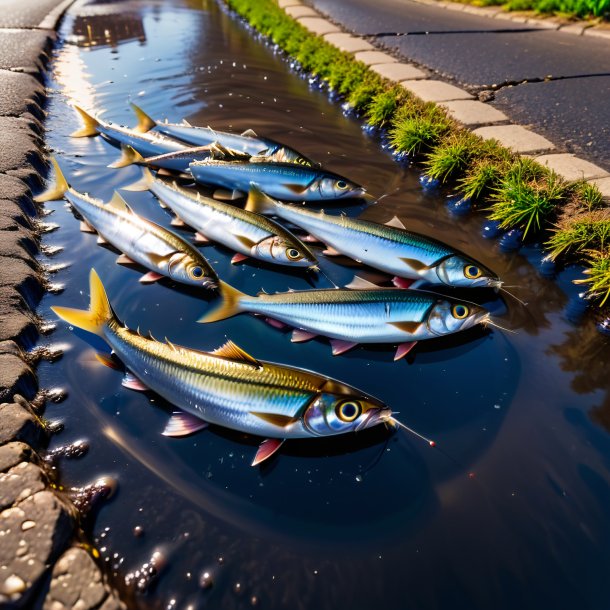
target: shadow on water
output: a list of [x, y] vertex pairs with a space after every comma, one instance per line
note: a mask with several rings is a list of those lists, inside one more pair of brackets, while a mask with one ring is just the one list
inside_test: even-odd
[[[415, 169], [398, 166], [360, 126], [288, 68], [284, 62], [211, 1], [131, 0], [124, 2], [79, 2], [70, 10], [61, 28], [62, 44], [55, 55], [47, 139], [74, 187], [104, 200], [142, 175], [138, 166], [111, 171], [106, 166], [118, 158], [118, 150], [100, 138], [69, 139], [80, 123], [67, 103], [75, 102], [121, 124], [135, 124], [129, 101], [135, 101], [153, 116], [240, 132], [249, 129], [281, 141], [384, 197], [376, 206], [353, 202], [325, 207], [329, 213], [345, 212], [384, 223], [397, 214], [411, 229], [445, 241], [497, 272], [525, 306], [505, 294], [442, 291], [449, 295], [482, 303], [508, 332], [489, 327], [418, 345], [405, 361], [393, 363], [393, 347], [363, 346], [334, 359], [324, 339], [293, 345], [288, 335], [247, 314], [206, 326], [195, 322], [210, 306], [210, 294], [164, 282], [140, 285], [141, 271], [116, 265], [116, 252], [96, 245], [96, 236], [79, 232], [77, 219], [62, 201], [46, 204], [61, 228], [45, 237], [45, 245], [62, 247], [51, 262], [67, 266], [56, 275], [66, 288], [61, 295], [45, 295], [38, 313], [52, 320], [51, 305], [87, 307], [89, 268], [98, 270], [118, 316], [132, 328], [206, 351], [231, 339], [258, 358], [313, 369], [359, 387], [390, 404], [401, 421], [438, 442], [435, 450], [403, 431], [373, 429], [357, 435], [286, 443], [272, 461], [256, 469], [249, 467], [259, 439], [213, 427], [181, 440], [161, 436], [172, 407], [153, 394], [132, 392], [121, 387], [121, 373], [101, 366], [94, 356], [90, 338], [59, 323], [51, 341], [69, 346], [61, 361], [40, 364], [41, 386], [65, 388], [67, 400], [47, 406], [47, 416], [64, 421], [65, 429], [50, 446], [86, 437], [91, 449], [84, 459], [61, 462], [63, 480], [76, 485], [105, 474], [118, 478], [119, 492], [100, 512], [93, 533], [102, 559], [117, 584], [159, 549], [168, 561], [148, 594], [128, 590], [133, 608], [282, 608], [423, 609], [606, 608], [610, 603], [604, 580], [610, 563], [610, 529], [606, 519], [610, 485], [609, 399], [607, 371], [608, 344], [587, 317], [575, 327], [564, 313], [575, 293], [573, 269], [560, 270], [554, 279], [540, 273], [540, 251], [533, 247], [508, 255], [481, 235], [481, 218], [473, 214], [456, 220], [447, 209], [444, 193], [424, 193]], [[251, 262], [232, 266], [230, 251], [210, 244], [201, 249], [222, 279], [248, 293], [346, 284], [356, 274], [375, 279], [380, 274], [341, 257], [320, 260], [327, 278]], [[125, 193], [134, 210], [167, 227], [172, 219], [150, 193]], [[213, 586], [198, 584], [203, 572], [209, 573]]]

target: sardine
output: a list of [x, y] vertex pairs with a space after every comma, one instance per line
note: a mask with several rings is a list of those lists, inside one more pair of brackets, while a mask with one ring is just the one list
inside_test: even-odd
[[444, 243], [406, 229], [401, 220], [395, 217], [385, 225], [342, 215], [332, 215], [307, 209], [303, 206], [287, 205], [275, 200], [262, 192], [258, 185], [252, 184], [245, 209], [262, 214], [274, 215], [300, 227], [328, 246], [325, 253], [329, 255], [343, 254], [357, 261], [395, 276], [415, 280], [411, 287], [418, 287], [424, 284], [460, 287], [486, 287], [499, 288], [501, 283], [495, 274], [476, 261]]
[[477, 305], [440, 296], [434, 293], [396, 288], [381, 288], [357, 276], [348, 287], [339, 289], [319, 289], [270, 294], [260, 293], [256, 296], [247, 295], [220, 280], [220, 303], [198, 321], [205, 323], [222, 320], [243, 312], [257, 314], [274, 321], [294, 328], [292, 342], [306, 341], [317, 336], [330, 338], [334, 356], [363, 343], [385, 343], [400, 344], [394, 360], [404, 357], [416, 342], [459, 332], [489, 321], [489, 312]]
[[124, 254], [117, 259], [118, 264], [131, 265], [140, 264], [150, 271], [139, 279], [141, 283], [149, 283], [167, 277], [175, 281], [198, 287], [217, 288], [218, 278], [214, 270], [202, 254], [192, 245], [174, 233], [155, 223], [136, 214], [117, 192], [108, 204], [77, 191], [69, 186], [55, 159], [51, 159], [55, 172], [55, 183], [34, 199], [41, 202], [65, 198], [85, 220], [81, 224], [82, 231], [99, 233], [98, 243], [109, 243]]
[[333, 199], [358, 198], [368, 197], [364, 188], [336, 174], [320, 169], [310, 168], [288, 163], [281, 163], [264, 161], [258, 162], [208, 159], [191, 163], [189, 167], [194, 179], [204, 184], [218, 185], [226, 189], [246, 192], [250, 189], [251, 183], [255, 183], [262, 191], [274, 197], [287, 200], [318, 201]]
[[290, 163], [294, 163], [305, 166], [315, 167], [319, 165], [297, 151], [271, 139], [259, 137], [253, 130], [249, 129], [240, 134], [237, 134], [215, 130], [210, 127], [198, 127], [190, 125], [187, 121], [177, 124], [154, 120], [136, 105], [131, 105], [137, 116], [139, 124], [148, 126], [161, 134], [175, 138], [196, 146], [204, 146], [217, 142], [227, 148], [245, 152], [252, 156], [261, 155], [267, 156], [275, 154], [280, 156], [276, 159]]
[[125, 190], [150, 190], [158, 199], [175, 213], [179, 222], [186, 223], [197, 231], [196, 240], [203, 242], [210, 240], [221, 244], [237, 252], [232, 261], [236, 263], [251, 257], [273, 264], [313, 268], [316, 264], [316, 258], [309, 248], [278, 223], [260, 215], [179, 187], [175, 182], [172, 184], [153, 176], [149, 169], [144, 168], [142, 179]]
[[[394, 421], [390, 409], [379, 400], [341, 382], [307, 370], [258, 360], [230, 341], [214, 351], [206, 352], [177, 346], [168, 341], [162, 342], [129, 329], [114, 314], [99, 276], [92, 268], [90, 275], [90, 308], [86, 310], [58, 307], [51, 308], [59, 317], [71, 325], [96, 334], [105, 340], [127, 369], [123, 384], [127, 388], [143, 391], [152, 390], [182, 410], [171, 418], [163, 434], [169, 436], [183, 436], [213, 424], [250, 434], [266, 437], [258, 451], [252, 465], [262, 462], [276, 451], [285, 439], [308, 438], [341, 434], [364, 429], [381, 423]], [[114, 368], [110, 355], [99, 354], [98, 360]]]

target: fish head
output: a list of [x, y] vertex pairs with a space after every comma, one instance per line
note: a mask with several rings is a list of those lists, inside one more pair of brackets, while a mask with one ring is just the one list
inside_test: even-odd
[[458, 301], [452, 301], [441, 299], [434, 304], [427, 315], [426, 325], [429, 331], [435, 335], [440, 336], [450, 334], [468, 329], [480, 323], [486, 322], [489, 318], [489, 313], [483, 308], [475, 304]]
[[354, 388], [333, 380], [328, 380], [324, 385], [308, 407], [303, 416], [303, 425], [316, 436], [325, 436], [357, 431], [377, 425], [391, 420], [392, 413], [390, 408], [377, 399], [366, 395]]
[[261, 241], [253, 246], [253, 254], [258, 258], [272, 263], [300, 267], [312, 267], [316, 265], [317, 261], [313, 252], [297, 239], [292, 239], [279, 235], [273, 235]]
[[499, 279], [495, 274], [478, 263], [464, 256], [457, 254], [444, 259], [436, 268], [436, 274], [439, 280], [444, 284], [455, 287], [495, 287], [499, 285]]
[[271, 147], [261, 153], [260, 156], [267, 161], [289, 163], [310, 167], [319, 167], [319, 165], [308, 159], [295, 150], [285, 146], [278, 146], [274, 148]]
[[340, 176], [328, 174], [323, 174], [313, 182], [309, 190], [313, 192], [317, 190], [321, 199], [359, 198], [364, 196], [366, 191], [363, 187]]
[[168, 264], [168, 272], [171, 278], [177, 281], [209, 289], [215, 289], [218, 285], [217, 278], [215, 273], [205, 259], [201, 256], [192, 255], [188, 253], [181, 252], [177, 252], [171, 255]]

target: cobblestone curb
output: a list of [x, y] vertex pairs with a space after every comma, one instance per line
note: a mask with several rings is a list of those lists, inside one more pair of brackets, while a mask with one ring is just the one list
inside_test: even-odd
[[[102, 572], [88, 552], [78, 544], [80, 515], [69, 499], [57, 491], [49, 470], [37, 453], [46, 447], [48, 431], [41, 417], [42, 401], [39, 394], [31, 349], [42, 329], [34, 310], [45, 289], [44, 271], [36, 257], [39, 252], [39, 238], [45, 227], [32, 200], [32, 189], [40, 185], [40, 176], [44, 168], [42, 153], [45, 92], [43, 78], [55, 37], [55, 28], [62, 14], [73, 0], [65, 0], [57, 4], [35, 27], [31, 23], [19, 29], [0, 21], [0, 78], [3, 85], [0, 98], [0, 607], [5, 609], [42, 607], [46, 610], [63, 610], [68, 608], [113, 610], [125, 607], [105, 582]], [[23, 14], [27, 14], [29, 4], [25, 1]]]

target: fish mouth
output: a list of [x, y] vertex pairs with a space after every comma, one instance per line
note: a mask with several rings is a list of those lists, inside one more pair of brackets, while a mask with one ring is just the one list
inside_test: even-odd
[[363, 421], [359, 423], [355, 430], [357, 432], [364, 429], [383, 423], [390, 421], [392, 418], [392, 411], [387, 407], [381, 407], [370, 411], [367, 416]]
[[206, 289], [212, 290], [216, 290], [219, 288], [219, 284], [216, 280], [210, 279], [205, 279], [201, 282], [201, 286]]

